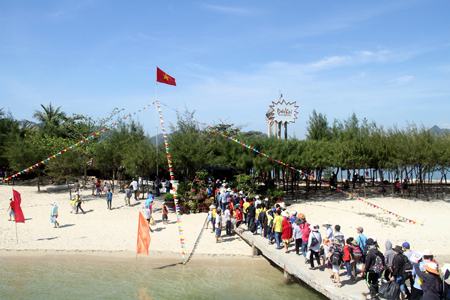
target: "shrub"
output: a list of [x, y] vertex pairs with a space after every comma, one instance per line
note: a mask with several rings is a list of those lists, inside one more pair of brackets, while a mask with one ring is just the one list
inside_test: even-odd
[[170, 193], [165, 193], [163, 199], [164, 197], [164, 201], [174, 201], [174, 195]]

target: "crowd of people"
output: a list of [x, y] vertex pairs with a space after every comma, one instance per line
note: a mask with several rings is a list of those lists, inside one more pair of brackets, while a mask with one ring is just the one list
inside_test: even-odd
[[395, 282], [400, 290], [399, 299], [432, 300], [450, 299], [449, 285], [450, 265], [446, 265], [442, 268], [444, 275], [441, 279], [438, 270], [439, 266], [430, 250], [412, 251], [409, 243], [405, 241], [398, 241], [399, 244], [394, 247], [391, 241], [385, 241], [384, 249], [381, 248], [376, 237], [367, 238], [362, 227], [357, 227], [356, 231], [346, 238], [339, 225], [332, 226], [327, 220], [323, 225], [323, 235], [317, 223], [309, 223], [304, 214], [293, 211], [289, 213], [284, 203], [270, 204], [268, 197], [262, 200], [260, 196], [249, 197], [242, 191], [232, 190], [225, 181], [216, 190], [215, 204], [211, 205], [207, 218], [206, 230], [211, 225], [217, 243], [221, 242], [222, 229], [225, 223], [225, 235], [232, 235], [234, 230], [238, 228], [249, 230], [254, 234], [266, 239], [269, 245], [274, 245], [276, 249], [284, 249], [285, 253], [293, 251], [299, 256], [303, 256], [305, 264], [310, 264], [309, 270], [328, 270], [331, 280], [338, 289], [342, 286], [340, 275], [341, 268], [345, 270], [345, 275], [351, 282], [355, 283], [359, 280], [366, 280], [369, 291], [363, 294], [371, 299], [377, 299], [380, 295], [380, 286], [388, 287], [390, 282]]

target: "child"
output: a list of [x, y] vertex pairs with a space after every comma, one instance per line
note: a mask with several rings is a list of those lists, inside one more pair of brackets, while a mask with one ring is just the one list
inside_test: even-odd
[[104, 183], [103, 190], [106, 194], [109, 190], [107, 182], [105, 181]]
[[108, 189], [107, 192], [106, 196], [107, 198], [107, 209], [111, 210], [112, 202], [112, 194], [110, 189]]
[[54, 201], [49, 204], [52, 205], [51, 216], [51, 218], [50, 219], [53, 224], [54, 222], [54, 228], [55, 228], [59, 227], [59, 223], [56, 220], [56, 219], [58, 216], [58, 207], [57, 207], [55, 202]]
[[101, 185], [101, 181], [99, 180], [97, 180], [96, 185], [97, 196], [101, 197], [102, 192]]
[[295, 242], [295, 249], [296, 255], [300, 255], [300, 253], [302, 242], [302, 232], [299, 226], [300, 225], [300, 221], [299, 219], [295, 219], [294, 222], [293, 227], [294, 225], [293, 235]]
[[216, 243], [219, 243], [219, 239], [221, 235], [222, 223], [221, 212], [220, 207], [218, 210], [217, 208], [216, 224], [215, 222], [216, 228]]
[[209, 208], [209, 210], [207, 218], [207, 222], [205, 230], [206, 229], [208, 229], [209, 223], [213, 222], [212, 221], [213, 206], [212, 204]]
[[132, 195], [131, 191], [128, 185], [126, 185], [124, 186], [125, 190], [125, 205], [131, 206], [130, 205], [130, 199]]
[[154, 232], [151, 228], [150, 225], [150, 221], [152, 217], [152, 213], [148, 206], [146, 205], [144, 205], [143, 210], [142, 212], [144, 217], [147, 221], [149, 226], [149, 230], [153, 233]]
[[13, 216], [15, 221], [15, 215], [14, 208], [15, 210], [15, 205], [14, 201], [12, 197], [10, 197], [9, 200], [10, 200], [10, 204], [8, 209], [9, 213], [9, 219], [10, 217], [9, 221], [13, 220], [12, 219]]
[[165, 206], [165, 202], [163, 202], [162, 209], [162, 216], [163, 224], [167, 224], [168, 218], [168, 209], [166, 205]]
[[343, 261], [346, 267], [347, 271], [347, 276], [348, 278], [352, 278], [352, 282], [354, 280], [351, 275], [351, 271], [350, 264], [353, 259], [351, 251], [351, 244], [354, 239], [351, 237], [346, 240], [346, 245], [342, 248], [344, 248], [344, 252]]
[[71, 209], [70, 213], [76, 213], [77, 202], [77, 198], [75, 197], [73, 197], [72, 200], [71, 204], [72, 210]]
[[330, 252], [333, 247], [333, 243], [327, 238], [325, 238], [323, 242], [323, 249], [324, 251], [322, 259], [323, 259], [322, 270], [326, 269], [325, 268], [325, 263], [326, 265], [326, 267], [330, 273], [332, 279], [334, 276], [334, 275], [332, 271], [332, 266], [329, 258], [330, 256]]

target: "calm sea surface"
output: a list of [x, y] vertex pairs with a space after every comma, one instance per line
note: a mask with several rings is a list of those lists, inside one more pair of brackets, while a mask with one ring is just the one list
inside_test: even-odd
[[149, 263], [138, 263], [136, 273], [134, 263], [115, 262], [59, 260], [37, 259], [14, 260], [0, 259], [0, 299], [247, 299], [328, 299], [319, 293], [297, 283], [286, 286], [283, 282], [283, 272], [269, 265], [255, 268], [247, 266], [243, 267], [233, 266], [216, 266], [205, 263], [201, 264], [173, 265]]

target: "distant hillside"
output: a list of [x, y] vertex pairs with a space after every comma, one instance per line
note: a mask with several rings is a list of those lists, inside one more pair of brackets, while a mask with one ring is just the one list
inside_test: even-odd
[[434, 125], [430, 130], [437, 134], [450, 134], [450, 129], [442, 128], [442, 129], [436, 125]]

